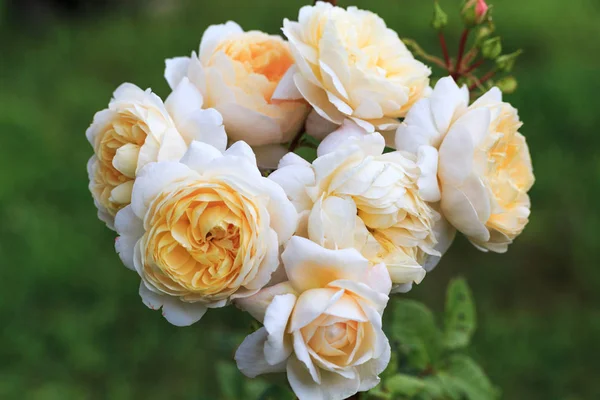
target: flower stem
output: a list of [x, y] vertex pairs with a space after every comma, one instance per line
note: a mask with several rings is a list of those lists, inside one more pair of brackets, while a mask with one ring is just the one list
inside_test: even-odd
[[491, 70], [493, 71], [490, 71], [486, 74], [480, 79], [476, 80], [477, 81], [470, 86], [468, 87], [469, 91], [471, 91], [478, 87], [482, 86], [483, 84], [495, 76], [496, 72], [496, 70]]
[[333, 5], [334, 6], [338, 5], [337, 4], [337, 0], [315, 0], [314, 2], [315, 6], [318, 1], [322, 1], [327, 2]]
[[439, 37], [441, 47], [448, 72], [450, 72], [451, 66], [451, 60], [450, 60], [447, 46], [445, 38], [444, 33], [440, 30], [438, 35]]
[[463, 58], [468, 37], [470, 31], [469, 28], [465, 28], [462, 33], [459, 45], [459, 49], [456, 64], [452, 76], [456, 81], [460, 75], [459, 70], [460, 72], [461, 65]]
[[480, 59], [480, 60], [476, 62], [469, 67], [463, 72], [461, 72], [461, 75], [465, 75], [470, 73], [481, 66], [485, 61], [484, 59]]
[[302, 137], [304, 133], [304, 129], [301, 129], [296, 135], [290, 143], [288, 150], [289, 152], [293, 152], [297, 149], [300, 144]]

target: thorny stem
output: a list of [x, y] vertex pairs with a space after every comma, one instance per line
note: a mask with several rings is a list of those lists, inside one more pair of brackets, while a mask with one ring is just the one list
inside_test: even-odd
[[449, 55], [444, 33], [440, 30], [438, 35], [439, 37], [440, 43], [442, 50], [446, 67], [449, 71], [451, 67], [451, 61]]
[[456, 80], [459, 76], [460, 75], [459, 73], [462, 61], [464, 54], [466, 44], [468, 37], [470, 31], [469, 28], [465, 28], [462, 33], [460, 41], [458, 54], [457, 59], [452, 77]]

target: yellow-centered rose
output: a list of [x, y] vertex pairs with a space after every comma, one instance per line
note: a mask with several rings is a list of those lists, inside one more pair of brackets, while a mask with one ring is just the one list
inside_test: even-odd
[[438, 178], [441, 191], [441, 210], [450, 223], [467, 236], [479, 249], [505, 253], [508, 246], [523, 230], [527, 223], [530, 212], [530, 203], [528, 192], [535, 181], [529, 151], [524, 136], [518, 132], [522, 124], [515, 108], [503, 101], [500, 90], [495, 87], [469, 106], [469, 94], [466, 87], [459, 88], [450, 77], [439, 80], [430, 98], [418, 102], [409, 113], [403, 125], [398, 130], [395, 143], [399, 149], [415, 152], [428, 148], [439, 152]]
[[201, 95], [193, 85], [185, 78], [176, 88], [164, 104], [161, 99], [149, 90], [144, 91], [135, 85], [127, 83], [120, 86], [115, 92], [108, 108], [97, 113], [86, 134], [96, 153], [88, 162], [89, 184], [100, 218], [112, 229], [116, 212], [130, 203], [132, 189], [136, 175], [147, 163], [157, 161], [178, 160], [185, 152], [190, 141], [194, 139], [205, 141], [224, 151], [227, 139], [219, 113], [214, 110], [201, 110], [203, 100]]
[[[388, 28], [383, 20], [374, 13], [351, 7], [345, 9], [323, 2], [317, 2], [315, 6], [306, 6], [301, 9], [297, 23], [285, 19], [283, 31], [288, 40], [296, 62], [297, 73], [290, 77], [302, 95], [322, 117], [338, 125], [347, 117], [369, 132], [395, 129], [400, 122], [396, 118], [403, 117], [413, 104], [423, 96], [428, 86], [430, 71], [425, 65], [415, 59], [394, 31]], [[290, 98], [294, 98], [290, 89]]]
[[142, 279], [140, 293], [145, 304], [154, 309], [163, 307], [163, 314], [173, 324], [183, 326], [198, 321], [208, 308], [222, 307], [231, 299], [252, 295], [268, 283], [279, 262], [279, 247], [289, 239], [296, 228], [297, 214], [281, 188], [273, 182], [261, 176], [251, 149], [244, 142], [237, 142], [223, 154], [212, 146], [194, 141], [180, 162], [162, 162], [149, 164], [139, 174], [133, 189], [132, 204], [118, 212], [115, 225], [119, 235], [116, 247], [125, 265], [137, 271]]
[[221, 112], [231, 142], [243, 140], [252, 146], [276, 145], [291, 141], [296, 133], [301, 129], [309, 109], [305, 101], [301, 99], [281, 101], [274, 96], [283, 77], [294, 62], [288, 43], [278, 36], [270, 35], [257, 31], [244, 32], [238, 24], [230, 21], [225, 24], [209, 26], [202, 38], [198, 56], [194, 52], [191, 57], [180, 57], [166, 60], [165, 77], [173, 89], [183, 77], [188, 77], [206, 97], [206, 107], [213, 107]]

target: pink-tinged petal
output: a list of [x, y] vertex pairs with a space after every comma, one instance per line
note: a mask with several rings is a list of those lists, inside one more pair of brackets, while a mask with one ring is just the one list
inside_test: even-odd
[[214, 25], [209, 26], [205, 31], [201, 39], [199, 57], [203, 63], [207, 63], [220, 43], [224, 40], [233, 35], [243, 33], [243, 29], [236, 23], [232, 21], [229, 21], [224, 24]]
[[288, 281], [277, 284], [276, 285], [264, 288], [252, 296], [244, 298], [239, 298], [235, 300], [235, 304], [242, 310], [247, 312], [254, 317], [254, 318], [262, 323], [264, 319], [266, 311], [275, 296], [287, 294], [292, 294], [296, 295], [297, 293]]
[[417, 181], [419, 193], [426, 202], [438, 202], [441, 197], [437, 176], [438, 168], [438, 153], [436, 149], [430, 146], [422, 146], [418, 149], [417, 158], [417, 164], [421, 173]]
[[298, 90], [294, 81], [294, 75], [299, 72], [297, 66], [292, 65], [286, 72], [279, 82], [274, 92], [271, 97], [271, 100], [302, 100], [304, 99], [302, 95], [299, 90]]
[[134, 213], [130, 204], [117, 213], [115, 220], [115, 229], [119, 235], [115, 242], [115, 248], [124, 265], [131, 270], [135, 270], [134, 261], [134, 251], [136, 243], [144, 235], [143, 221], [134, 214]]
[[190, 57], [175, 57], [177, 58], [165, 59], [165, 69], [164, 76], [171, 89], [174, 90], [185, 76], [186, 76], [190, 62]]
[[183, 180], [187, 178], [197, 176], [197, 173], [184, 164], [177, 162], [160, 162], [158, 163], [151, 163], [147, 165], [140, 171], [134, 184], [131, 203], [133, 212], [141, 219], [144, 219], [149, 206], [156, 196], [168, 187], [171, 183]]
[[289, 357], [292, 352], [292, 337], [286, 331], [288, 321], [296, 303], [297, 297], [293, 294], [284, 294], [275, 296], [266, 311], [264, 319], [264, 325], [269, 335], [264, 346], [264, 352], [267, 362], [271, 365], [275, 365], [285, 361]]
[[341, 298], [345, 290], [341, 290], [329, 288], [320, 288], [318, 289], [311, 289], [306, 291], [301, 294], [297, 301], [290, 321], [289, 332], [295, 332], [314, 321], [319, 316], [327, 309]]
[[311, 289], [324, 287], [331, 282], [341, 279], [359, 280], [364, 277], [369, 267], [369, 261], [365, 258], [355, 249], [333, 250], [328, 250], [309, 240], [294, 235], [290, 240], [287, 247], [281, 256], [283, 260], [288, 278], [293, 286], [300, 292]]
[[239, 370], [246, 376], [250, 378], [254, 378], [259, 375], [271, 373], [284, 372], [286, 367], [286, 362], [276, 365], [271, 365], [267, 363], [264, 354], [264, 346], [267, 340], [268, 334], [264, 327], [246, 337], [235, 353], [235, 360]]
[[191, 325], [200, 320], [207, 310], [207, 305], [200, 303], [186, 303], [173, 296], [162, 295], [148, 289], [142, 281], [138, 290], [144, 304], [150, 309], [157, 310], [162, 307], [162, 314], [168, 322], [176, 326], [182, 327]]
[[447, 185], [442, 185], [442, 192], [441, 207], [443, 214], [449, 222], [451, 224], [462, 233], [477, 240], [485, 242], [489, 239], [489, 231], [480, 220], [476, 208], [471, 202], [468, 196], [461, 190], [455, 186]]

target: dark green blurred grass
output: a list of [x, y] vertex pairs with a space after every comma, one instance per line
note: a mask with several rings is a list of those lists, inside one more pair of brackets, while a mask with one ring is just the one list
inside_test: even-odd
[[[166, 96], [169, 90], [162, 77], [164, 59], [196, 50], [202, 31], [210, 24], [236, 19], [244, 28], [277, 32], [284, 17], [295, 18], [304, 0], [222, 0], [213, 2], [203, 1], [170, 12], [112, 13], [41, 25], [4, 21], [0, 35], [0, 399], [210, 399], [219, 398], [214, 370], [215, 360], [228, 360], [251, 320], [232, 308], [209, 313], [198, 325], [184, 329], [172, 327], [159, 314], [145, 308], [137, 295], [138, 277], [121, 266], [113, 250], [114, 235], [98, 220], [87, 187], [85, 164], [92, 151], [83, 134], [95, 112], [105, 107], [115, 87], [127, 80]], [[482, 254], [460, 238], [434, 272], [411, 295], [440, 310], [447, 281], [455, 275], [466, 276], [478, 302], [479, 326], [473, 350], [495, 383], [503, 388], [505, 399], [600, 399], [600, 249], [599, 226], [600, 170], [599, 103], [600, 83], [600, 4], [596, 1], [549, 2], [542, 0], [497, 0], [494, 17], [507, 49], [526, 49], [515, 71], [521, 88], [508, 98], [520, 111], [532, 155], [537, 181], [531, 193], [533, 208], [530, 226], [505, 255]], [[359, 0], [353, 4], [377, 12], [402, 36], [417, 38], [425, 48], [436, 49], [435, 37], [428, 29], [431, 2], [419, 0]], [[444, 0], [442, 4], [449, 12], [459, 1]], [[449, 42], [460, 32], [457, 18]]]

